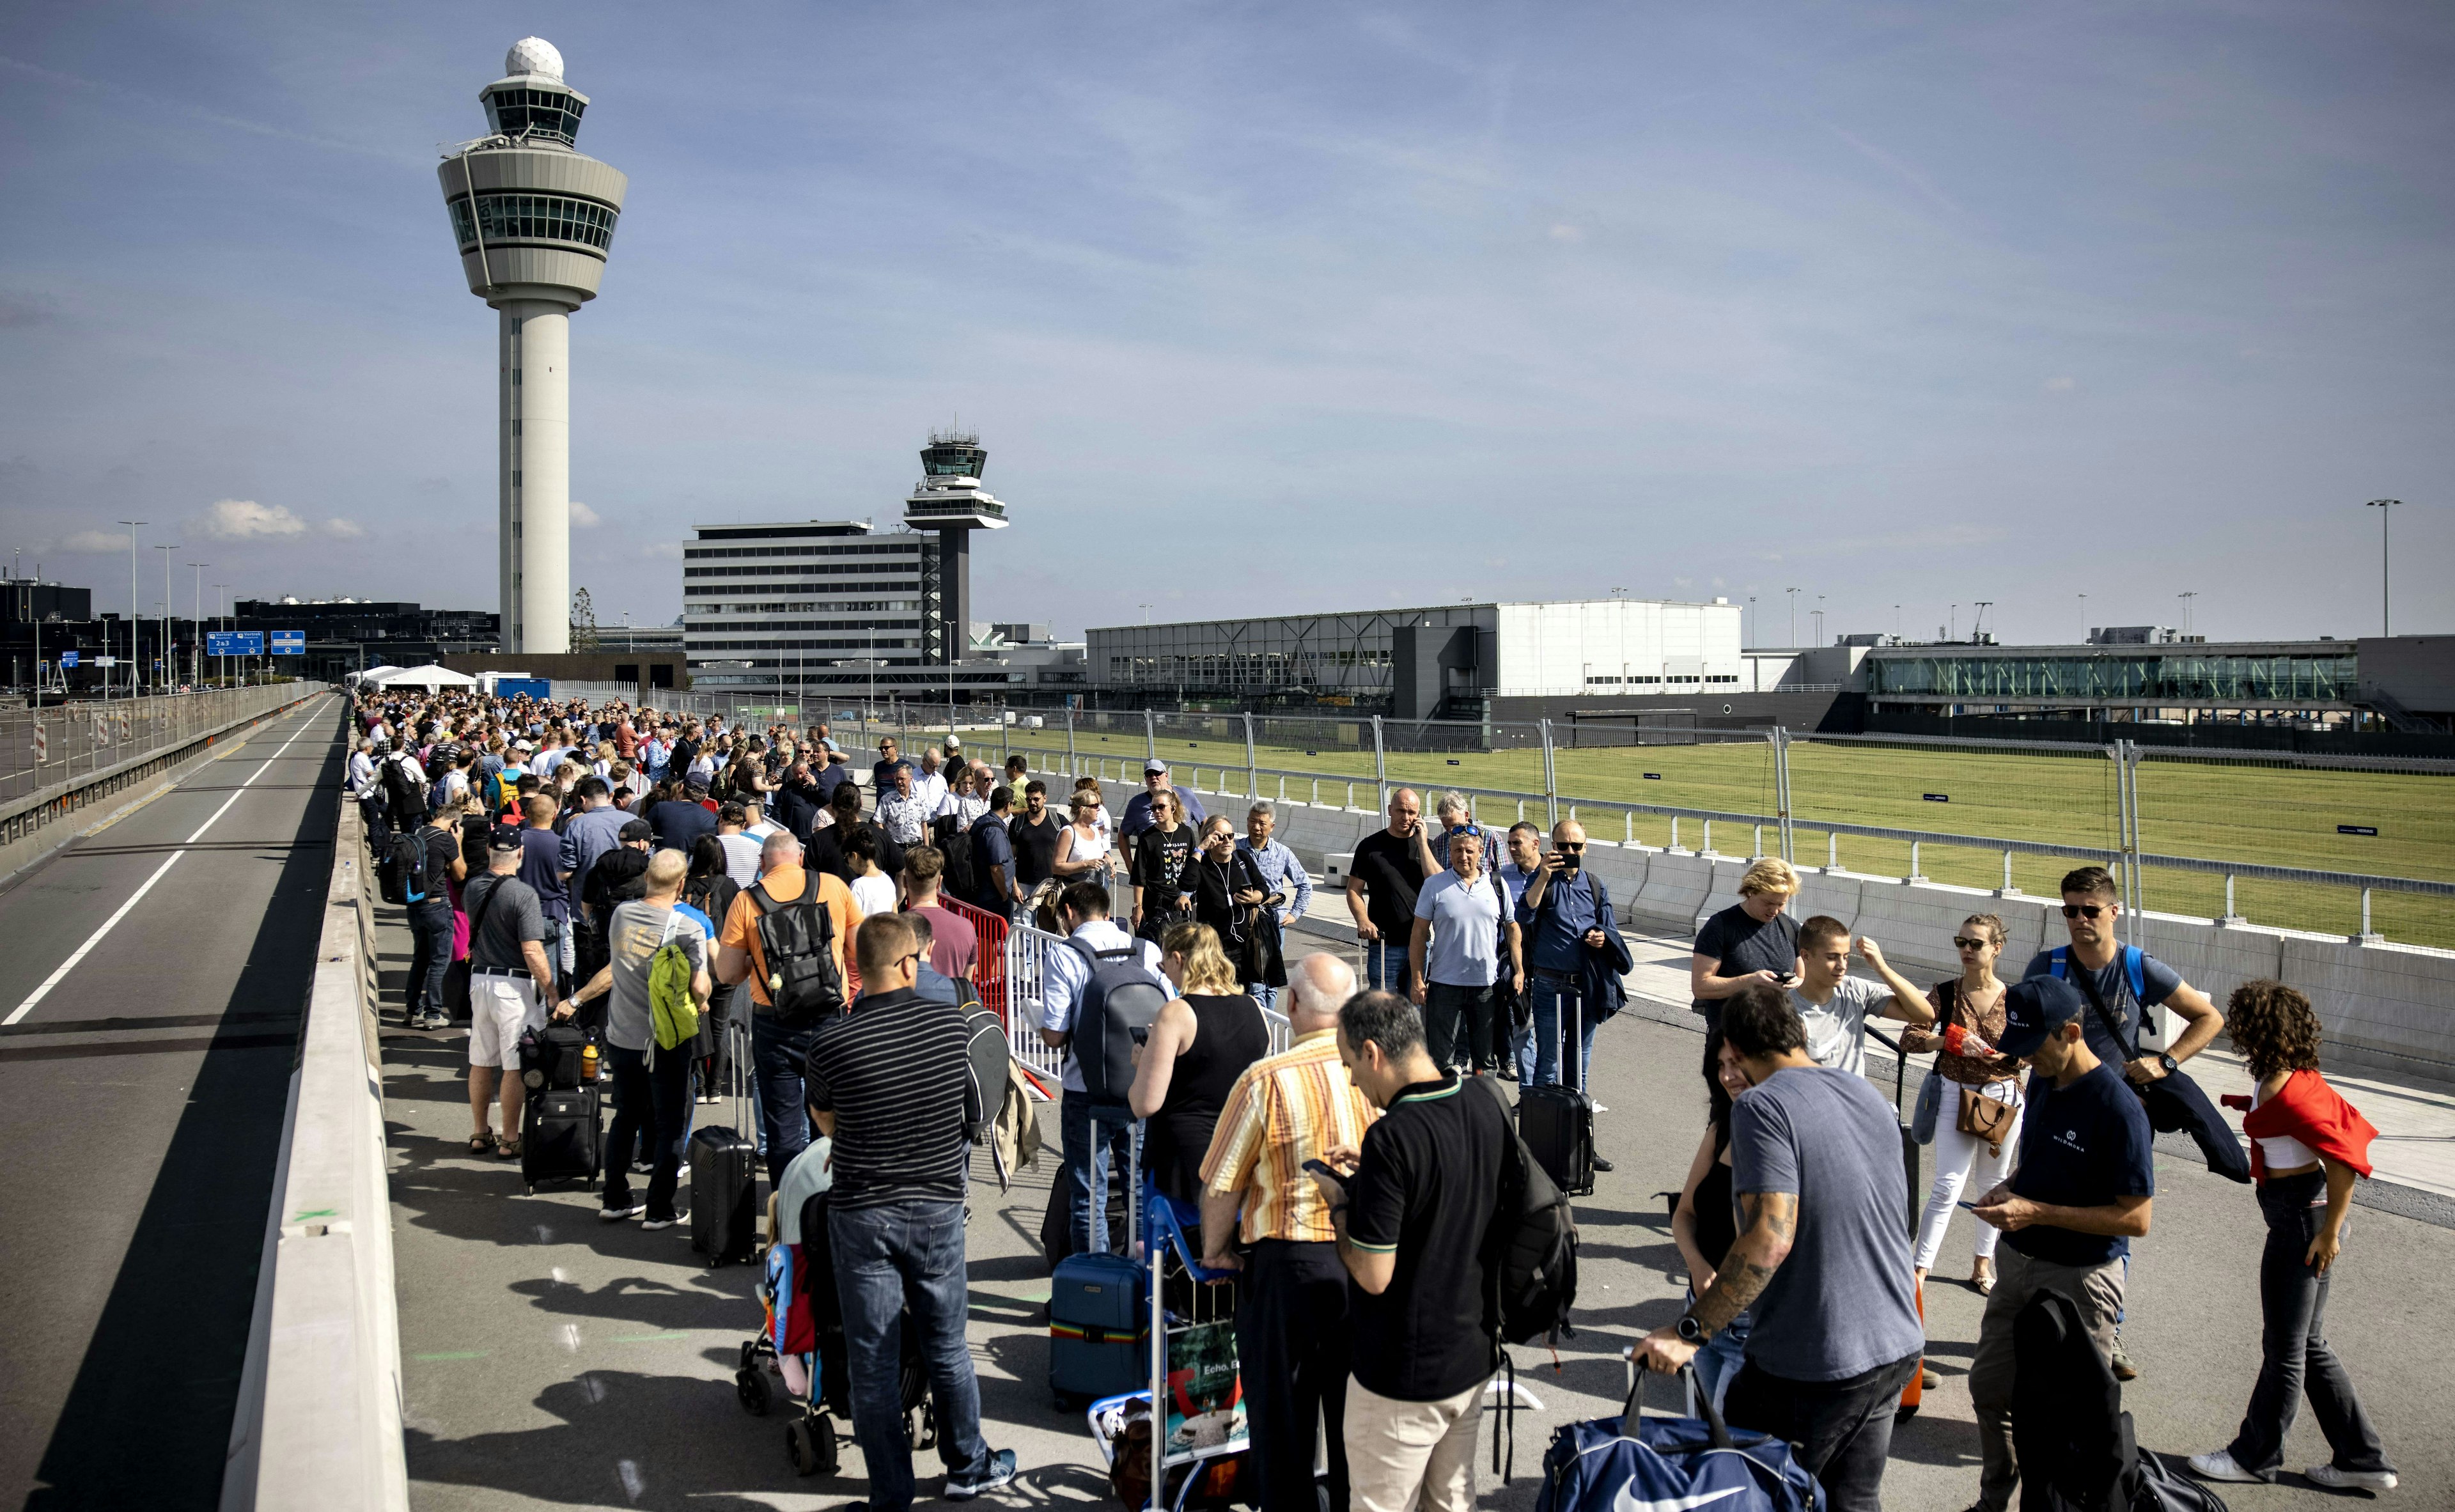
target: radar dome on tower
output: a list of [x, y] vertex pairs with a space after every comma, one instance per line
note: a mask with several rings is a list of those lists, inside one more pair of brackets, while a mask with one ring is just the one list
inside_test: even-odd
[[563, 61], [560, 53], [552, 44], [538, 36], [527, 36], [515, 43], [506, 55], [505, 71], [508, 76], [537, 74], [558, 80], [563, 77]]

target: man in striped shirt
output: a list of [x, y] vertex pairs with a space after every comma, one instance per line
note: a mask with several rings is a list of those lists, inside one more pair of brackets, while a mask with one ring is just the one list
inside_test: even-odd
[[1356, 988], [1353, 970], [1334, 956], [1315, 953], [1289, 972], [1290, 1048], [1248, 1067], [1226, 1099], [1202, 1169], [1205, 1266], [1231, 1269], [1240, 1263], [1230, 1247], [1239, 1230], [1251, 1248], [1249, 1284], [1236, 1320], [1255, 1470], [1261, 1482], [1263, 1512], [1314, 1512], [1313, 1461], [1317, 1422], [1325, 1431], [1330, 1506], [1348, 1505], [1349, 1477], [1342, 1429], [1349, 1359], [1349, 1283], [1327, 1202], [1303, 1165], [1334, 1151], [1355, 1152], [1377, 1113], [1354, 1085], [1339, 1055], [1336, 1037], [1339, 1009]]
[[930, 1378], [947, 1500], [966, 1500], [1012, 1482], [1016, 1459], [1012, 1450], [990, 1451], [981, 1433], [979, 1391], [966, 1338], [967, 1298], [964, 1200], [969, 1150], [964, 1135], [970, 1088], [967, 1029], [956, 1007], [916, 991], [918, 966], [925, 953], [907, 918], [883, 913], [862, 921], [854, 944], [865, 991], [850, 1013], [822, 1022], [811, 1039], [804, 1082], [812, 1120], [832, 1141], [833, 1185], [827, 1210], [837, 1289], [843, 1315], [855, 1431], [870, 1482], [870, 1512], [903, 1512], [914, 1500], [915, 1485], [900, 1392], [900, 1318], [907, 1310]]

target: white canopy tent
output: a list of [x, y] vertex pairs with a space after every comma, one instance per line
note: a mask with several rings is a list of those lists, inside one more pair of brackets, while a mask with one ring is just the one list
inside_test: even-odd
[[475, 677], [432, 663], [415, 668], [385, 667], [371, 669], [362, 676], [361, 681], [386, 687], [414, 687], [436, 691], [445, 688], [474, 688], [478, 684]]

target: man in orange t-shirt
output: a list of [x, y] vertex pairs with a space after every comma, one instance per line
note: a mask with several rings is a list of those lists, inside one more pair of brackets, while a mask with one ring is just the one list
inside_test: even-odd
[[[803, 1069], [817, 1022], [787, 1030], [776, 1017], [766, 984], [768, 974], [759, 942], [760, 907], [746, 888], [735, 899], [720, 926], [716, 965], [717, 979], [729, 985], [748, 979], [753, 1004], [751, 1028], [766, 1159], [772, 1184], [781, 1186], [783, 1170], [809, 1144], [809, 1126], [803, 1086]], [[847, 947], [862, 922], [862, 913], [847, 885], [833, 874], [804, 870], [801, 841], [785, 830], [770, 836], [761, 847], [758, 888], [778, 903], [799, 902], [809, 886], [817, 885], [816, 900], [829, 910], [835, 931], [831, 950], [849, 1002], [858, 988]]]

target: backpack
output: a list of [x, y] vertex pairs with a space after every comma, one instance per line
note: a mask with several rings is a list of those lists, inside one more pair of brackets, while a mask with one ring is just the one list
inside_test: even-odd
[[426, 809], [424, 786], [409, 770], [406, 753], [396, 753], [385, 760], [382, 780], [388, 805], [396, 816], [421, 816]]
[[758, 936], [767, 992], [780, 1022], [789, 1029], [801, 1029], [823, 1018], [839, 1016], [847, 1009], [842, 977], [835, 957], [836, 925], [833, 911], [821, 902], [819, 875], [809, 874], [802, 897], [787, 903], [775, 899], [761, 882], [745, 890], [759, 911]]
[[682, 943], [673, 938], [673, 916], [669, 914], [665, 937], [649, 961], [647, 973], [653, 1033], [658, 1049], [672, 1051], [693, 1040], [699, 1033], [700, 1016], [691, 994], [694, 965], [690, 953]]
[[1140, 962], [1139, 940], [1112, 951], [1096, 951], [1077, 938], [1065, 942], [1082, 957], [1089, 971], [1074, 1019], [1071, 1047], [1082, 1073], [1086, 1096], [1093, 1104], [1125, 1105], [1134, 1077], [1133, 1054], [1138, 1031], [1146, 1032], [1168, 998], [1167, 991]]
[[1516, 1156], [1514, 1176], [1505, 1176], [1491, 1238], [1495, 1257], [1491, 1268], [1498, 1302], [1501, 1341], [1522, 1344], [1539, 1337], [1574, 1336], [1567, 1318], [1575, 1299], [1578, 1238], [1572, 1204], [1515, 1132], [1507, 1100], [1491, 1078], [1476, 1078], [1508, 1119]]
[[402, 904], [417, 904], [428, 900], [430, 885], [427, 863], [428, 855], [422, 830], [394, 834], [378, 873], [379, 891], [384, 901]]
[[[1012, 1049], [1000, 1016], [984, 1008], [975, 998], [959, 1005], [965, 1023], [968, 1073], [965, 1099], [965, 1138], [975, 1145], [986, 1143], [1005, 1096]], [[969, 984], [958, 981], [959, 990], [968, 990]]]
[[946, 897], [969, 900], [975, 896], [975, 872], [971, 845], [962, 814], [942, 815], [931, 822], [931, 843], [942, 852], [944, 859], [942, 886]]

